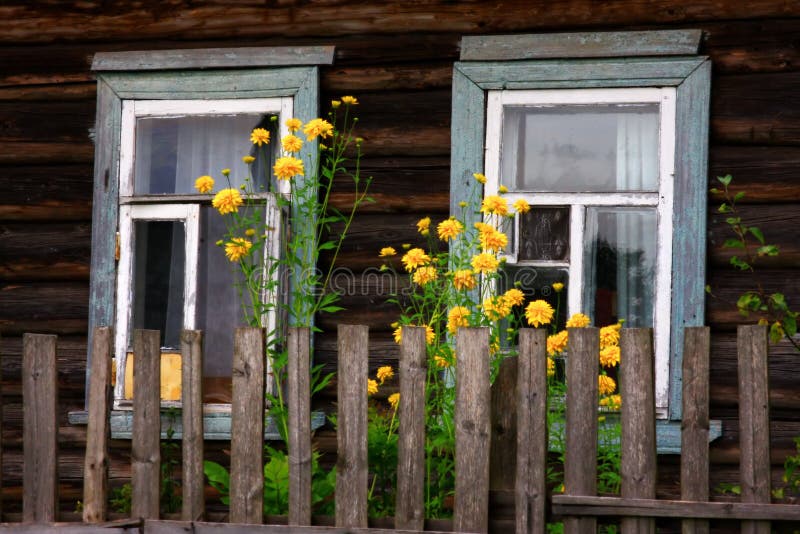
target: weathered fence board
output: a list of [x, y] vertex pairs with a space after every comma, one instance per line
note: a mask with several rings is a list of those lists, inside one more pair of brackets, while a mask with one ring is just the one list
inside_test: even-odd
[[181, 362], [182, 434], [182, 519], [186, 521], [203, 520], [205, 511], [203, 459], [204, 455], [204, 435], [202, 399], [203, 337], [202, 332], [194, 330], [183, 330], [181, 337]]
[[517, 358], [512, 357], [501, 360], [497, 376], [491, 387], [491, 432], [490, 455], [490, 490], [510, 490], [514, 488], [516, 467], [517, 433], [517, 414], [518, 400], [517, 396], [518, 364]]
[[134, 333], [133, 418], [133, 434], [131, 446], [132, 491], [131, 514], [133, 518], [155, 519], [159, 518], [160, 489], [160, 331], [136, 329]]
[[87, 440], [84, 467], [83, 521], [87, 523], [101, 522], [107, 519], [108, 506], [107, 502], [109, 453], [108, 449], [111, 370], [113, 339], [112, 329], [108, 327], [98, 327], [92, 338], [92, 354], [96, 356], [91, 361], [90, 381], [89, 386]]
[[288, 422], [289, 426], [288, 439], [289, 483], [289, 525], [311, 525], [311, 519], [312, 477], [311, 468], [312, 458], [310, 408], [310, 335], [310, 328], [290, 328], [288, 332], [288, 363], [287, 367], [288, 395]]

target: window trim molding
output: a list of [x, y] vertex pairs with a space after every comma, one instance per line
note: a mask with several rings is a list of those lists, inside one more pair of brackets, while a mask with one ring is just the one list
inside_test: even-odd
[[[600, 47], [596, 57], [589, 59], [570, 45], [597, 34], [556, 34], [536, 36], [537, 42], [551, 42], [541, 57], [558, 57], [563, 59], [535, 59], [537, 50], [521, 49], [516, 56], [508, 54], [509, 45], [523, 36], [465, 38], [462, 44], [462, 61], [454, 63], [452, 111], [450, 211], [457, 214], [459, 202], [482, 197], [481, 186], [471, 175], [485, 169], [486, 110], [488, 91], [510, 89], [558, 89], [633, 87], [675, 87], [675, 159], [673, 215], [672, 290], [670, 341], [669, 420], [680, 420], [682, 415], [681, 374], [684, 327], [703, 325], [705, 320], [705, 276], [708, 137], [711, 63], [707, 56], [677, 55], [674, 48], [666, 47], [659, 57], [657, 47], [652, 50], [652, 56], [634, 57], [642, 36], [651, 32], [615, 33], [612, 40], [617, 46]], [[481, 57], [502, 57], [502, 61], [463, 61], [477, 55], [471, 51], [482, 47]], [[507, 49], [501, 53], [486, 50], [499, 43]], [[467, 224], [477, 222], [478, 214], [471, 214]], [[688, 30], [699, 43], [700, 32]], [[636, 37], [625, 45], [627, 34]], [[556, 54], [547, 53], [553, 49], [559, 50]]]

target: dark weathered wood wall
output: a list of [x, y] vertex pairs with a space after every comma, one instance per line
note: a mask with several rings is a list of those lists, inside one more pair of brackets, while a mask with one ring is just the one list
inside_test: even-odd
[[[67, 425], [66, 411], [83, 408], [88, 294], [93, 147], [89, 132], [94, 123], [95, 85], [88, 66], [97, 51], [308, 44], [335, 44], [336, 64], [322, 71], [323, 102], [346, 93], [360, 98], [361, 135], [365, 140], [364, 172], [375, 176], [373, 195], [378, 202], [367, 207], [357, 219], [340, 264], [357, 272], [379, 265], [376, 252], [382, 245], [418, 242], [413, 223], [423, 215], [445, 218], [448, 208], [452, 63], [458, 59], [460, 35], [526, 32], [699, 28], [705, 31], [702, 51], [713, 59], [710, 176], [733, 173], [736, 187], [749, 193], [742, 213], [783, 249], [781, 256], [764, 260], [761, 270], [767, 288], [782, 289], [796, 306], [800, 301], [800, 98], [800, 4], [778, 0], [719, 2], [711, 0], [671, 0], [596, 2], [585, 0], [485, 2], [453, 0], [284, 2], [183, 0], [130, 2], [6, 0], [0, 7], [4, 26], [0, 39], [0, 324], [3, 383], [4, 496], [16, 502], [21, 494], [21, 336], [23, 332], [60, 333], [58, 353], [60, 394], [60, 468], [62, 509], [71, 509], [80, 497], [85, 429]], [[707, 320], [715, 332], [712, 348], [712, 418], [723, 419], [723, 437], [712, 447], [712, 484], [736, 481], [738, 456], [735, 324], [741, 320], [732, 304], [747, 278], [727, 266], [728, 253], [720, 248], [725, 236], [725, 221], [714, 213], [716, 198], [709, 208], [709, 282], [719, 298], [709, 298]], [[335, 320], [371, 325], [370, 369], [397, 357], [388, 326], [396, 317], [396, 308], [384, 303], [379, 286], [358, 284], [344, 302], [348, 310], [334, 318], [319, 318], [326, 333], [318, 338], [319, 356], [333, 367]], [[782, 462], [800, 428], [799, 356], [783, 344], [771, 356], [773, 463]], [[677, 461], [664, 457], [659, 493], [677, 496]], [[119, 442], [111, 474], [117, 479], [129, 476], [128, 443]], [[336, 438], [325, 432], [318, 437], [321, 448], [333, 450]], [[333, 199], [338, 206], [346, 206], [351, 198], [344, 191]]]

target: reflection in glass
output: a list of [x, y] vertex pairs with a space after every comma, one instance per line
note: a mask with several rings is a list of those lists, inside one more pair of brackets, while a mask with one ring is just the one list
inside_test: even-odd
[[[272, 167], [272, 157], [277, 135], [276, 122], [261, 114], [168, 117], [141, 117], [136, 120], [136, 155], [134, 167], [134, 193], [138, 195], [151, 194], [196, 194], [194, 183], [197, 177], [203, 175], [212, 175], [217, 182], [217, 190], [228, 186], [222, 179], [220, 172], [223, 168], [231, 168], [231, 187], [239, 187], [247, 176], [245, 167], [241, 160], [243, 156], [251, 155], [257, 158], [253, 166], [254, 176], [267, 176], [261, 169]], [[250, 142], [250, 134], [255, 127], [265, 128], [271, 132], [271, 144], [259, 148]], [[256, 189], [268, 186], [263, 182], [254, 184]]]
[[656, 191], [658, 181], [658, 136], [659, 112], [657, 104], [600, 105], [504, 106], [501, 158], [501, 180], [510, 190], [569, 192]]
[[185, 227], [183, 221], [146, 221], [136, 220], [134, 224], [134, 235], [133, 308], [132, 312], [133, 327], [130, 331], [131, 340], [133, 329], [146, 329], [159, 330], [161, 334], [161, 346], [176, 349], [180, 347], [180, 334], [183, 324], [185, 261]]
[[[550, 268], [535, 266], [515, 266], [507, 265], [502, 271], [502, 277], [500, 283], [500, 291], [503, 292], [513, 287], [520, 289], [525, 295], [525, 303], [519, 307], [515, 307], [515, 312], [518, 316], [519, 324], [527, 326], [524, 316], [524, 309], [530, 301], [541, 299], [547, 301], [559, 314], [553, 318], [553, 324], [564, 325], [566, 321], [567, 305], [567, 296], [566, 287], [568, 280], [568, 270], [564, 268]], [[557, 282], [562, 283], [565, 287], [560, 293], [556, 293], [551, 285]]]
[[526, 214], [520, 215], [520, 236], [518, 256], [518, 260], [567, 261], [569, 257], [569, 230], [570, 218], [569, 207], [541, 207], [537, 206]]
[[657, 213], [655, 208], [587, 208], [586, 231], [584, 308], [597, 325], [612, 324], [623, 318], [627, 327], [653, 327], [657, 240]]

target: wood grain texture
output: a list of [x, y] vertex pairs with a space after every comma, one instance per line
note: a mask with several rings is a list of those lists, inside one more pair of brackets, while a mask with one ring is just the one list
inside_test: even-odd
[[86, 448], [84, 473], [83, 522], [88, 523], [95, 523], [107, 520], [108, 510], [108, 471], [110, 458], [108, 448], [109, 434], [109, 415], [111, 396], [111, 366], [113, 351], [113, 330], [109, 327], [98, 327], [94, 333], [92, 353], [98, 356], [93, 360], [87, 401], [89, 417], [86, 433]]
[[491, 434], [490, 415], [489, 350], [489, 333], [487, 328], [459, 328], [456, 337], [456, 353], [455, 440], [455, 468], [456, 476], [453, 526], [455, 531], [468, 532], [487, 532], [488, 526], [489, 454]]
[[25, 522], [47, 523], [57, 521], [58, 501], [57, 442], [58, 434], [58, 399], [56, 357], [57, 336], [27, 333], [23, 338], [23, 382], [24, 418], [23, 517]]
[[[681, 430], [681, 500], [707, 501], [709, 496], [709, 449], [708, 444], [709, 422], [709, 385], [710, 329], [706, 327], [694, 327], [685, 329], [682, 377], [683, 397], [683, 420]], [[707, 534], [709, 530], [708, 522], [697, 520], [687, 520], [682, 522], [682, 534]]]
[[184, 521], [192, 521], [203, 520], [205, 512], [204, 477], [203, 467], [204, 455], [203, 395], [202, 380], [203, 358], [203, 332], [195, 330], [183, 330], [181, 334], [181, 363], [182, 439], [182, 509], [181, 516]]
[[425, 387], [427, 372], [426, 328], [421, 327], [407, 327], [403, 327], [399, 366], [400, 398], [398, 412], [399, 421], [398, 438], [397, 487], [396, 499], [395, 528], [410, 530], [423, 530], [425, 517], [424, 489], [425, 479]]
[[367, 495], [368, 473], [367, 446], [367, 417], [368, 327], [359, 325], [339, 325], [337, 330], [339, 351], [338, 366], [337, 444], [336, 511], [336, 526], [348, 528], [367, 528]]
[[543, 329], [532, 330], [525, 328], [519, 330], [519, 348], [517, 382], [517, 429], [515, 495], [516, 534], [546, 533], [546, 508], [547, 488], [546, 483], [548, 443], [547, 412], [547, 358], [546, 345], [547, 331]]
[[26, 281], [67, 280], [88, 281], [91, 238], [91, 225], [87, 223], [71, 223], [37, 224], [19, 223], [0, 224], [0, 278], [10, 281]]
[[518, 396], [517, 391], [518, 383], [518, 358], [505, 358], [500, 364], [498, 374], [491, 386], [491, 432], [490, 455], [490, 490], [510, 490], [514, 488], [517, 454], [517, 424]]
[[[564, 465], [564, 491], [565, 495], [584, 496], [596, 495], [597, 448], [597, 415], [599, 362], [597, 356], [599, 352], [599, 332], [598, 328], [568, 328], [569, 342], [569, 354], [567, 358], [566, 380], [568, 385], [566, 397], [566, 441]], [[574, 534], [592, 531], [596, 528], [596, 519], [567, 517], [564, 522], [565, 533]]]
[[263, 520], [263, 470], [264, 384], [265, 377], [264, 361], [265, 355], [264, 334], [262, 329], [251, 327], [236, 328], [234, 340], [233, 368], [232, 373], [233, 400], [231, 410], [230, 522], [235, 523], [262, 524]]
[[290, 328], [288, 332], [288, 362], [287, 366], [288, 398], [288, 422], [289, 426], [288, 445], [289, 473], [289, 525], [311, 525], [311, 492], [312, 474], [311, 469], [312, 461], [310, 407], [311, 400], [310, 379], [311, 381], [310, 367], [311, 355], [310, 351], [311, 335], [309, 328]]
[[[768, 396], [769, 387], [768, 361], [768, 327], [756, 325], [745, 326], [738, 326], [737, 333], [739, 392], [739, 418], [741, 454], [740, 469], [741, 499], [743, 503], [769, 503], [771, 498], [770, 465], [769, 401]], [[744, 521], [742, 525], [742, 532], [751, 533], [767, 533], [771, 531], [769, 522], [757, 521]]]
[[[712, 145], [710, 149], [709, 187], [716, 187], [718, 183], [715, 177], [730, 174], [734, 177], [729, 188], [734, 195], [743, 190], [746, 194], [741, 204], [760, 203], [768, 203], [773, 205], [788, 202], [800, 202], [800, 190], [797, 186], [795, 178], [800, 167], [800, 147], [792, 146], [756, 146]], [[711, 195], [713, 203], [718, 205], [722, 200], [722, 194]]]
[[131, 481], [132, 487], [131, 518], [158, 519], [160, 500], [160, 380], [160, 332], [155, 330], [138, 330], [133, 331], [133, 346], [135, 356], [133, 370], [133, 434], [131, 442]]
[[[621, 409], [621, 493], [623, 498], [637, 498], [654, 499], [656, 495], [657, 469], [655, 419], [655, 380], [653, 340], [652, 328], [623, 328], [620, 333], [621, 358], [619, 367], [620, 391], [623, 401]], [[623, 518], [621, 522], [621, 530], [623, 534], [640, 534], [655, 533], [655, 521], [651, 519], [633, 518]]]

